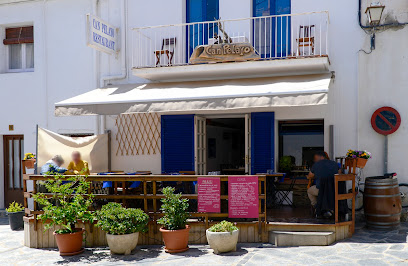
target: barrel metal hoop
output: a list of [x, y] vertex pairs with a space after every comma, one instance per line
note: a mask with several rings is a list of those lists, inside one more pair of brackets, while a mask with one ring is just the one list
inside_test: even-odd
[[401, 212], [394, 214], [376, 214], [366, 213], [364, 214], [368, 216], [381, 217], [387, 217], [396, 216], [400, 216], [401, 214]]
[[386, 195], [376, 195], [364, 194], [364, 197], [368, 197], [381, 198], [387, 198], [400, 196], [400, 194]]
[[365, 189], [386, 189], [395, 188], [399, 188], [399, 185], [391, 186], [393, 187], [389, 186], [367, 186], [366, 184]]
[[385, 223], [381, 222], [377, 222], [367, 221], [367, 224], [382, 225], [391, 225], [400, 224], [400, 221], [392, 222]]

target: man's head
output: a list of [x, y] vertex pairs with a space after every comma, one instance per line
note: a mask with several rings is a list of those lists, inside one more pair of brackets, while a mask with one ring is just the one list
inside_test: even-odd
[[52, 157], [52, 160], [60, 167], [64, 162], [64, 161], [61, 155], [56, 155]]
[[79, 151], [76, 151], [72, 152], [72, 160], [75, 164], [79, 163], [81, 159], [81, 155]]
[[322, 160], [327, 159], [327, 156], [325, 152], [323, 151], [317, 151], [314, 156], [314, 162], [317, 162]]

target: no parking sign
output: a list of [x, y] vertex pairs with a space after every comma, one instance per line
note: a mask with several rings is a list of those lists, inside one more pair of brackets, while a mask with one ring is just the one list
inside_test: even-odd
[[371, 124], [374, 130], [378, 133], [386, 136], [387, 135], [394, 133], [399, 127], [401, 123], [401, 119], [400, 115], [397, 110], [391, 107], [381, 107], [374, 112], [371, 118]]

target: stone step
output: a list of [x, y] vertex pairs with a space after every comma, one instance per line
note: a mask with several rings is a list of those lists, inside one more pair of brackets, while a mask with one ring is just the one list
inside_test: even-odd
[[288, 247], [295, 246], [327, 246], [331, 244], [335, 241], [336, 237], [334, 232], [305, 232], [283, 231], [269, 231], [269, 242], [277, 246], [284, 246]]

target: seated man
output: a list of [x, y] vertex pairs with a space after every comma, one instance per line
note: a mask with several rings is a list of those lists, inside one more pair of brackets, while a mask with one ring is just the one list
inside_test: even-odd
[[[322, 180], [332, 178], [333, 180], [335, 174], [339, 173], [339, 168], [337, 163], [328, 159], [327, 154], [323, 151], [318, 151], [314, 156], [314, 164], [311, 169], [308, 175], [308, 179], [315, 178], [315, 185], [311, 186], [308, 190], [308, 196], [311, 202], [312, 207], [316, 210], [320, 186]], [[332, 215], [331, 210], [325, 210], [324, 216], [329, 217]], [[320, 216], [319, 212], [317, 215]]]
[[84, 174], [89, 175], [89, 171], [88, 162], [81, 160], [81, 155], [78, 151], [74, 151], [72, 154], [72, 160], [68, 166], [68, 170], [64, 173], [67, 175], [69, 175]]
[[40, 173], [41, 175], [50, 174], [60, 173], [61, 174], [65, 173], [68, 170], [65, 168], [60, 166], [64, 163], [63, 157], [62, 159], [61, 155], [54, 155], [51, 160], [47, 161], [41, 168], [41, 172]]

